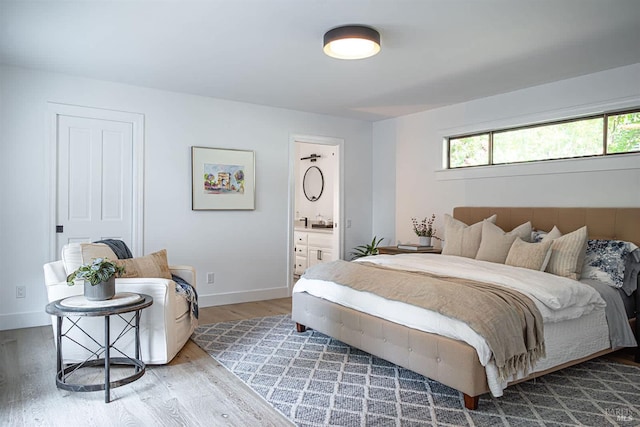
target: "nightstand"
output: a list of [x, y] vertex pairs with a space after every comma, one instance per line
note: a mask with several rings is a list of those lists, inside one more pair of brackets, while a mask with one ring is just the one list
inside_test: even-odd
[[386, 246], [382, 247], [378, 247], [379, 254], [386, 254], [393, 255], [398, 254], [421, 253], [427, 253], [440, 254], [442, 250], [441, 248], [433, 248], [412, 250], [408, 249], [400, 249], [396, 246]]

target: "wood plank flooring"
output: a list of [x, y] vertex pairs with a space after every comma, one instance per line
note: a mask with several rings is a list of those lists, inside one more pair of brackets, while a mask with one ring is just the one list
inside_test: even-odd
[[[190, 340], [169, 365], [161, 366], [149, 366], [141, 379], [111, 391], [112, 403], [104, 404], [104, 391], [80, 393], [60, 390], [55, 387], [55, 348], [51, 326], [0, 331], [0, 426], [165, 426], [291, 426], [292, 424]], [[214, 307], [200, 308], [200, 324], [291, 313], [291, 298]]]
[[[67, 426], [71, 425], [114, 426], [286, 426], [293, 425], [190, 340], [169, 365], [162, 366], [149, 366], [144, 376], [135, 382], [112, 390], [112, 403], [104, 404], [104, 392], [76, 393], [57, 389], [55, 385], [55, 349], [51, 326], [4, 331], [0, 331], [0, 426]], [[199, 323], [204, 324], [291, 313], [291, 298], [201, 308]], [[639, 366], [633, 362], [633, 353], [627, 349], [606, 356], [623, 363]]]

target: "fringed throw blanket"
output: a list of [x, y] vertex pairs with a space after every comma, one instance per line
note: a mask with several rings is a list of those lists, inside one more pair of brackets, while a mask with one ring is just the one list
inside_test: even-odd
[[487, 341], [499, 372], [500, 379], [505, 380], [522, 369], [526, 374], [538, 359], [545, 356], [542, 316], [532, 300], [520, 292], [489, 283], [479, 282], [461, 278], [440, 276], [427, 273], [401, 271], [361, 262], [356, 263], [339, 260], [334, 262], [319, 264], [309, 268], [304, 274], [304, 278], [329, 281], [361, 291], [372, 293], [385, 298], [421, 307], [464, 322]]

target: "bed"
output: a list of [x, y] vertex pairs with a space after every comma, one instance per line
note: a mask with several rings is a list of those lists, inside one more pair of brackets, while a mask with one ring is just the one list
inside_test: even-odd
[[[498, 374], [487, 358], [493, 359], [478, 349], [481, 345], [467, 339], [467, 335], [432, 330], [429, 326], [441, 321], [430, 319], [418, 324], [411, 319], [422, 319], [411, 305], [397, 305], [389, 316], [379, 299], [374, 299], [367, 309], [359, 307], [370, 295], [352, 290], [348, 292], [336, 283], [307, 278], [303, 275], [294, 288], [292, 299], [292, 316], [299, 332], [312, 328], [348, 344], [440, 382], [462, 392], [467, 409], [477, 409], [480, 395], [490, 392], [498, 397], [506, 386], [523, 381], [612, 352], [623, 346], [635, 345], [630, 327], [635, 327], [637, 337], [640, 324], [637, 320], [640, 303], [638, 290], [631, 294], [594, 281], [583, 288], [589, 288], [589, 309], [580, 314], [544, 323], [544, 342], [546, 346], [546, 356], [537, 361], [531, 370], [522, 370], [506, 377]], [[556, 208], [458, 207], [453, 210], [453, 217], [467, 224], [475, 224], [495, 214], [497, 226], [508, 232], [529, 220], [534, 229], [549, 231], [555, 226], [564, 235], [586, 225], [591, 239], [612, 239], [628, 241], [640, 246], [640, 208]], [[463, 271], [472, 264], [490, 265], [485, 261], [476, 262], [467, 258], [429, 254], [411, 254], [407, 255], [382, 255], [374, 257], [376, 263], [392, 269], [406, 268], [411, 269], [418, 263], [434, 269], [452, 269], [447, 263], [452, 262], [456, 271]], [[613, 338], [613, 313], [624, 320], [628, 319], [625, 332], [626, 338]], [[513, 280], [512, 271], [523, 269], [496, 264], [497, 272], [490, 273]], [[533, 275], [550, 283], [557, 280], [550, 273], [534, 272]], [[569, 279], [561, 278], [560, 284], [569, 286]], [[636, 349], [636, 361], [640, 358]], [[445, 326], [455, 330], [461, 328]]]

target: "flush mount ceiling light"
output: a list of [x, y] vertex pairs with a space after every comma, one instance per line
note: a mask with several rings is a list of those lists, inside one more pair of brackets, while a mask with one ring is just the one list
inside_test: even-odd
[[370, 57], [376, 55], [380, 50], [380, 34], [374, 29], [366, 26], [356, 25], [348, 25], [335, 28], [327, 32], [324, 36], [324, 52], [329, 56], [340, 59], [361, 59]]

